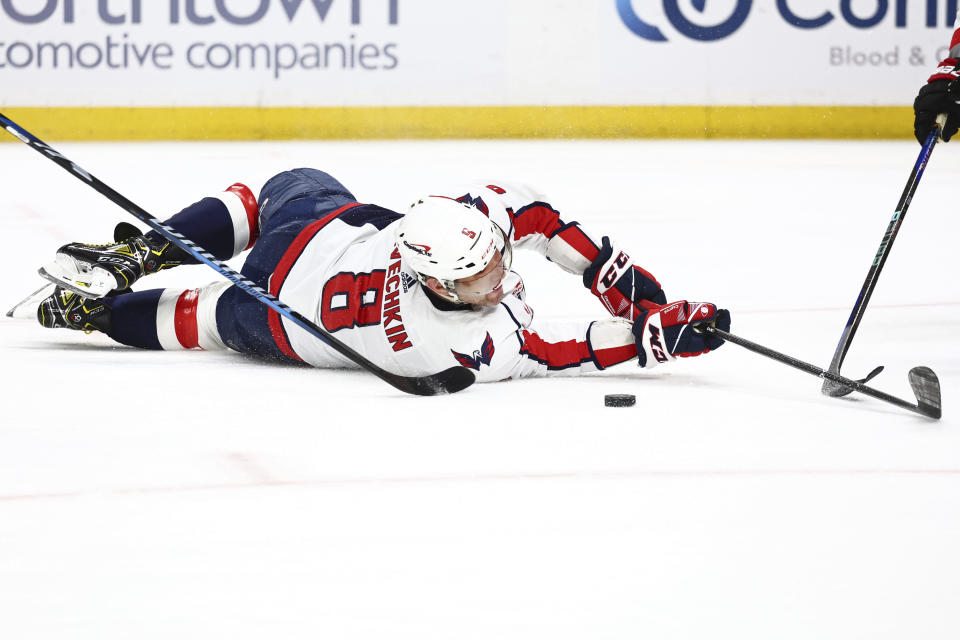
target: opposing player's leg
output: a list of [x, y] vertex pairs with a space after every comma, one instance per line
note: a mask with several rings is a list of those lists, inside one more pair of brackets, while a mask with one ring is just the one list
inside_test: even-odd
[[[55, 261], [43, 267], [39, 273], [59, 286], [87, 298], [99, 298], [111, 291], [125, 291], [142, 276], [183, 264], [191, 264], [197, 262], [186, 253], [155, 232], [141, 234], [132, 225], [120, 224], [113, 243], [101, 244], [69, 243], [58, 250]], [[224, 192], [201, 200], [171, 217], [166, 224], [205, 248], [219, 259], [226, 260], [253, 246], [259, 235], [259, 220], [256, 199], [248, 187], [237, 182]]]

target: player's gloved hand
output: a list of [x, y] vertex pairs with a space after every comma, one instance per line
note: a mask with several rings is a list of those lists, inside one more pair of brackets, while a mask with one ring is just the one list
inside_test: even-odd
[[915, 120], [914, 127], [915, 137], [922, 144], [933, 128], [938, 114], [947, 113], [948, 117], [941, 134], [942, 141], [947, 142], [960, 129], [960, 84], [956, 81], [960, 73], [960, 62], [953, 58], [948, 58], [943, 61], [921, 89], [914, 103]]
[[632, 329], [636, 342], [640, 367], [648, 368], [683, 357], [697, 356], [718, 348], [725, 342], [720, 338], [708, 333], [701, 333], [694, 330], [696, 324], [709, 323], [724, 331], [730, 331], [730, 312], [724, 309], [717, 309], [716, 305], [708, 303], [690, 302], [683, 300], [645, 311], [634, 323]]
[[647, 310], [665, 304], [666, 297], [659, 283], [652, 274], [635, 265], [627, 254], [612, 245], [608, 237], [604, 236], [602, 240], [602, 246], [598, 256], [583, 273], [584, 286], [597, 296], [612, 315], [634, 320]]

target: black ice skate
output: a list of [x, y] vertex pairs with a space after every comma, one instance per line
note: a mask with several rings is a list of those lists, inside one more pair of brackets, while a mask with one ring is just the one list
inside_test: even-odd
[[[39, 271], [40, 275], [61, 287], [87, 298], [98, 299], [113, 291], [126, 291], [142, 276], [179, 265], [188, 255], [169, 241], [156, 241], [142, 234], [123, 239], [119, 239], [112, 244], [93, 244], [73, 243], [65, 245], [58, 250], [54, 262], [44, 266]], [[136, 229], [130, 225], [125, 225], [130, 229]]]
[[46, 328], [65, 328], [84, 331], [88, 333], [95, 331], [108, 332], [110, 320], [110, 309], [98, 300], [89, 300], [73, 292], [56, 287], [52, 294], [41, 302], [37, 310], [37, 321]]

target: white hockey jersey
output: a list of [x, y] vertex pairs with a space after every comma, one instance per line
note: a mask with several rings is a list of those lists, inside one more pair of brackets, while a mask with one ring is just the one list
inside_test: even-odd
[[[494, 307], [473, 307], [446, 303], [429, 294], [401, 259], [395, 240], [396, 221], [381, 230], [370, 224], [358, 227], [333, 218], [292, 253], [271, 280], [270, 290], [285, 303], [385, 370], [405, 376], [425, 376], [459, 364], [473, 370], [479, 382], [548, 375], [577, 375], [635, 359], [637, 352], [629, 320], [611, 317], [579, 325], [538, 323], [539, 332], [531, 330], [533, 311], [526, 305], [524, 283], [518, 274], [510, 271], [503, 285], [508, 294]], [[555, 209], [536, 193], [525, 187], [500, 183], [471, 185], [462, 190], [440, 194], [472, 204], [492, 218], [511, 238], [516, 249], [533, 249], [571, 273], [582, 274], [596, 256], [599, 246], [575, 223], [564, 223]], [[318, 367], [354, 367], [358, 366], [285, 318], [271, 311], [270, 320], [272, 334], [283, 352]]]

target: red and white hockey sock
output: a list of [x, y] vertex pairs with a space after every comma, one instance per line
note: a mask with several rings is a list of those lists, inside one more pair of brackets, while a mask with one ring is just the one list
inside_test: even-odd
[[[223, 192], [205, 198], [187, 207], [168, 219], [165, 223], [219, 259], [226, 260], [253, 246], [259, 236], [259, 216], [257, 202], [251, 190], [243, 184], [236, 183]], [[146, 236], [163, 245], [168, 241], [155, 231], [151, 231]], [[197, 262], [191, 258], [183, 263]]]
[[161, 348], [165, 350], [177, 350], [198, 348], [208, 350], [219, 350], [227, 348], [217, 331], [216, 318], [216, 307], [220, 296], [232, 285], [225, 281], [211, 284], [204, 287], [184, 291], [179, 289], [165, 289], [160, 296], [156, 312], [156, 334]]
[[257, 202], [253, 193], [245, 184], [235, 183], [226, 189], [222, 194], [216, 196], [225, 204], [230, 215], [234, 230], [234, 256], [254, 245], [259, 236], [259, 219]]

